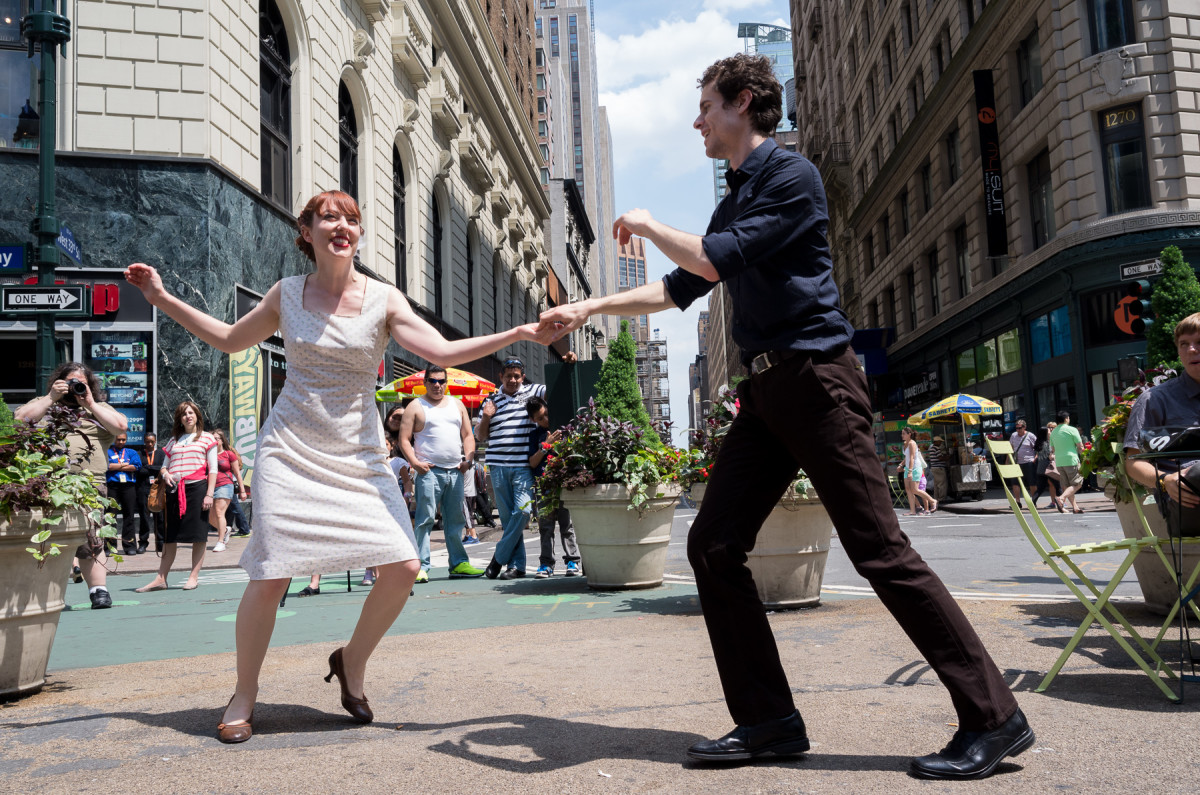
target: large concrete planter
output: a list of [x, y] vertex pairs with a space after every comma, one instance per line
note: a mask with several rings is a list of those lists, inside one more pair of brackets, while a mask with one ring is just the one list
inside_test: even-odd
[[[1144, 552], [1134, 560], [1134, 569], [1148, 609], [1157, 615], [1166, 615], [1179, 597], [1178, 588], [1162, 565], [1156, 554]], [[1145, 532], [1134, 505], [1129, 502], [1116, 502], [1115, 506], [1125, 538], [1139, 538], [1144, 536]], [[1153, 534], [1160, 538], [1169, 538], [1165, 519], [1161, 514], [1157, 505], [1152, 502], [1141, 507]], [[1184, 575], [1185, 579], [1200, 560], [1200, 544], [1181, 544]], [[1163, 548], [1168, 560], [1172, 560], [1172, 554], [1169, 549]]]
[[[772, 610], [817, 607], [820, 603], [820, 592], [833, 529], [832, 523], [820, 500], [814, 497], [784, 498], [771, 512], [759, 533], [754, 547], [747, 555], [747, 564], [753, 574], [758, 593], [765, 607]], [[691, 490], [691, 497], [699, 509], [703, 499], [707, 484], [695, 484]]]
[[605, 484], [563, 491], [562, 500], [571, 513], [582, 563], [589, 587], [599, 590], [617, 590], [652, 588], [662, 584], [675, 504], [680, 492], [675, 485], [659, 486], [663, 496], [652, 498], [641, 515], [635, 510], [629, 510], [629, 488], [620, 484]]
[[11, 522], [0, 518], [0, 700], [36, 693], [43, 686], [49, 657], [61, 612], [64, 607], [64, 596], [74, 550], [86, 540], [87, 519], [81, 511], [67, 512], [62, 523], [54, 527], [50, 541], [62, 545], [61, 554], [47, 559], [41, 569], [26, 549], [31, 546], [30, 538], [37, 530], [41, 513], [18, 514]]

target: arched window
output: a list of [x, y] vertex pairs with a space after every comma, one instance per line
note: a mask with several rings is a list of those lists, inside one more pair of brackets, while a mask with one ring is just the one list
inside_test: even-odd
[[291, 80], [290, 54], [286, 32], [280, 12], [274, 0], [261, 0], [259, 17], [260, 37], [260, 88], [261, 190], [263, 195], [280, 205], [291, 209], [291, 107], [290, 102]]
[[395, 283], [402, 292], [407, 292], [407, 273], [406, 246], [407, 240], [405, 182], [402, 161], [397, 147], [393, 145], [393, 192], [394, 214], [395, 272]]
[[472, 231], [468, 238], [466, 268], [466, 297], [468, 321], [468, 336], [475, 337], [474, 294], [475, 281], [477, 236]]
[[443, 251], [444, 233], [439, 205], [435, 196], [432, 201], [431, 223], [432, 267], [432, 274], [434, 303], [433, 310], [438, 317], [445, 319], [443, 312]]
[[345, 83], [340, 81], [338, 97], [339, 137], [340, 189], [358, 200], [358, 128], [353, 103]]

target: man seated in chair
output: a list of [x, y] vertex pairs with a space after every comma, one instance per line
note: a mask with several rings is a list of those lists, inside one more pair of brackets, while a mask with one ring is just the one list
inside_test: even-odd
[[1132, 480], [1152, 490], [1157, 489], [1186, 508], [1200, 507], [1200, 495], [1180, 483], [1181, 473], [1200, 461], [1163, 458], [1156, 462], [1132, 458], [1133, 454], [1141, 452], [1139, 436], [1143, 428], [1185, 428], [1200, 425], [1200, 313], [1195, 313], [1181, 320], [1173, 330], [1178, 357], [1186, 373], [1151, 388], [1138, 397], [1130, 413], [1124, 443], [1126, 455], [1126, 472]]

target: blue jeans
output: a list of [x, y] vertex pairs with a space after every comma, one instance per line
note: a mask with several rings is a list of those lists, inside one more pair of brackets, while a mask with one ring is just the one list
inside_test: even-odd
[[468, 556], [462, 543], [462, 533], [466, 523], [463, 514], [463, 491], [462, 474], [459, 470], [435, 467], [425, 474], [415, 473], [414, 492], [416, 510], [415, 533], [422, 570], [430, 569], [430, 532], [440, 507], [446, 545], [449, 555], [449, 567], [452, 571], [459, 564], [468, 561]]
[[492, 465], [489, 469], [495, 494], [497, 510], [503, 530], [501, 539], [495, 548], [494, 559], [503, 565], [524, 571], [526, 567], [526, 554], [522, 535], [532, 515], [534, 486], [532, 472], [528, 467]]

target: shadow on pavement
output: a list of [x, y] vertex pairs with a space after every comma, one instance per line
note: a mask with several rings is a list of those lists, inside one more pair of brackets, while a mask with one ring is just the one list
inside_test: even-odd
[[[67, 727], [96, 721], [129, 720], [151, 728], [168, 730], [195, 737], [214, 738], [224, 709], [222, 705], [215, 708], [196, 708], [157, 713], [137, 712], [97, 712], [41, 721], [0, 723], [0, 729], [15, 731], [37, 731], [57, 727], [59, 731]], [[364, 727], [344, 714], [326, 712], [302, 705], [261, 703], [255, 708], [254, 737], [276, 734], [295, 734], [303, 732], [327, 732], [360, 729]]]
[[544, 580], [525, 579], [504, 581], [496, 586], [496, 590], [508, 596], [529, 597], [534, 596], [550, 598], [558, 596], [613, 604], [617, 613], [635, 613], [651, 615], [700, 615], [699, 599], [690, 591], [666, 585], [651, 589], [626, 591], [599, 591], [588, 588], [585, 577], [571, 578], [552, 578]]
[[687, 747], [705, 738], [697, 734], [650, 728], [627, 728], [523, 714], [509, 714], [436, 724], [407, 723], [396, 726], [399, 731], [438, 734], [463, 728], [467, 731], [459, 739], [442, 741], [429, 746], [429, 750], [498, 769], [520, 772], [540, 772], [570, 767], [599, 760], [625, 759], [669, 762], [682, 759]]

